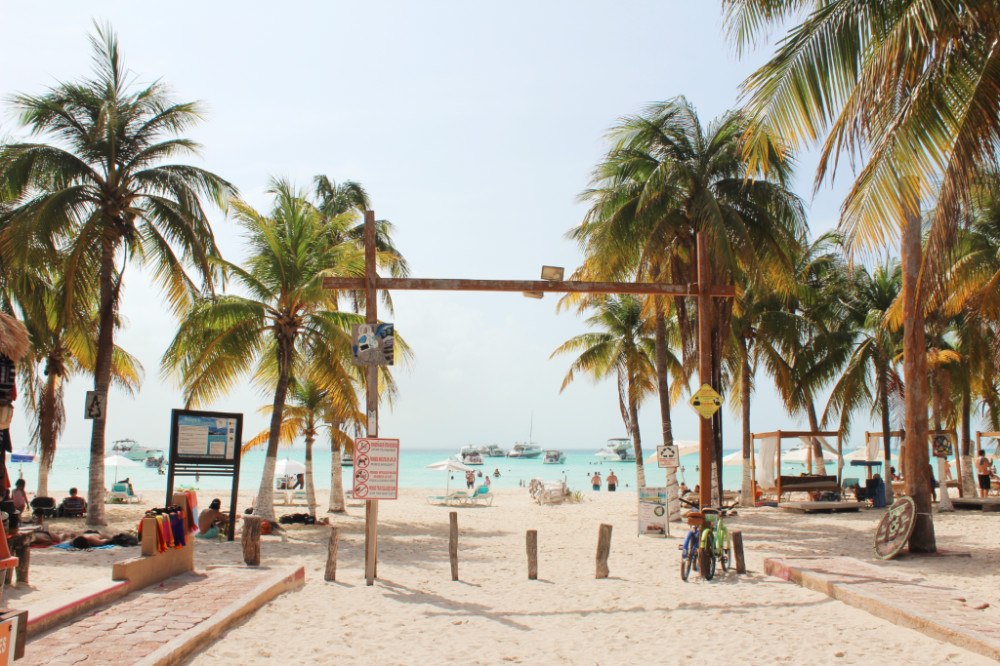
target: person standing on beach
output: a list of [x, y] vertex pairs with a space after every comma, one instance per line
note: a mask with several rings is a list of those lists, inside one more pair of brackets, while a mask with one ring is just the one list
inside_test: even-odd
[[607, 479], [607, 488], [609, 492], [615, 492], [618, 484], [618, 478], [612, 470]]
[[990, 489], [992, 470], [992, 463], [990, 459], [986, 457], [984, 449], [979, 449], [978, 456], [976, 463], [979, 489], [979, 494], [981, 498], [987, 498]]
[[475, 484], [475, 476], [474, 472], [470, 470], [470, 471], [466, 472], [466, 477], [467, 489], [472, 489]]
[[592, 487], [594, 491], [600, 491], [601, 489], [602, 480], [599, 472], [595, 472], [591, 479]]

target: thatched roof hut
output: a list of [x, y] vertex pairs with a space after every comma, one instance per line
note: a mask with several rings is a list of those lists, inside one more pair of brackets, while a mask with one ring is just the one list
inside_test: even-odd
[[0, 353], [6, 356], [16, 363], [20, 362], [29, 349], [29, 337], [25, 326], [13, 316], [0, 312]]

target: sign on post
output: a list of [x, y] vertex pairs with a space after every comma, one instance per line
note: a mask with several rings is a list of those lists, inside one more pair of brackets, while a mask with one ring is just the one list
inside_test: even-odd
[[657, 449], [658, 466], [661, 468], [673, 468], [675, 469], [679, 467], [679, 458], [677, 446], [672, 445], [659, 445]]
[[394, 359], [394, 325], [390, 323], [379, 323], [374, 325], [367, 324], [353, 324], [352, 329], [353, 344], [352, 349], [355, 364], [363, 366], [392, 366]]
[[722, 402], [721, 395], [708, 384], [703, 384], [692, 396], [689, 402], [704, 420], [709, 420], [721, 408]]
[[370, 500], [397, 499], [398, 491], [399, 439], [363, 438], [355, 440], [353, 463], [353, 497], [357, 499]]
[[638, 518], [638, 531], [640, 535], [650, 535], [665, 536], [669, 534], [667, 504], [667, 489], [663, 487], [644, 487], [639, 489]]
[[92, 391], [87, 391], [86, 393], [84, 414], [86, 419], [101, 420], [105, 419], [105, 413], [107, 402], [107, 394], [102, 392]]

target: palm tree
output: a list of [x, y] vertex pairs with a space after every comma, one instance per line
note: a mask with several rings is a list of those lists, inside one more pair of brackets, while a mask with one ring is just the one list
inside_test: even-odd
[[578, 372], [586, 373], [596, 380], [603, 379], [614, 374], [617, 380], [620, 413], [627, 432], [632, 437], [636, 458], [637, 482], [640, 488], [646, 486], [638, 418], [640, 403], [656, 389], [656, 373], [653, 361], [654, 343], [647, 333], [649, 323], [644, 316], [641, 301], [631, 296], [595, 298], [591, 306], [595, 313], [586, 320], [590, 326], [602, 330], [577, 336], [560, 345], [549, 358], [568, 353], [581, 352], [571, 365], [563, 381], [560, 391], [564, 390], [575, 378]]
[[[219, 254], [202, 203], [204, 196], [219, 201], [235, 191], [229, 183], [198, 167], [164, 162], [176, 156], [196, 153], [197, 144], [179, 135], [201, 118], [197, 104], [173, 102], [160, 82], [142, 88], [134, 86], [121, 59], [117, 38], [108, 26], [98, 26], [92, 40], [95, 70], [91, 79], [76, 83], [60, 83], [42, 95], [17, 95], [13, 102], [23, 125], [34, 134], [50, 138], [53, 143], [11, 143], [0, 147], [0, 191], [10, 192], [10, 242], [26, 247], [34, 238], [52, 247], [65, 247], [68, 255], [63, 277], [68, 293], [76, 297], [92, 288], [99, 294], [94, 390], [106, 394], [113, 376], [114, 335], [125, 269], [130, 259], [150, 267], [155, 278], [163, 285], [168, 302], [177, 312], [189, 304], [200, 289], [184, 270], [188, 264], [199, 272], [203, 289], [211, 289], [213, 274], [210, 258]], [[92, 425], [88, 525], [104, 524], [104, 466], [106, 418], [94, 420]]]
[[216, 261], [248, 295], [231, 294], [198, 299], [184, 316], [176, 336], [162, 359], [167, 372], [179, 373], [188, 405], [208, 401], [229, 389], [239, 377], [253, 370], [259, 385], [274, 392], [266, 458], [255, 513], [273, 521], [273, 478], [287, 394], [294, 371], [308, 358], [323, 358], [334, 375], [346, 374], [340, 359], [350, 358], [350, 325], [362, 321], [358, 315], [337, 311], [337, 293], [323, 287], [323, 277], [339, 275], [359, 276], [363, 270], [363, 254], [355, 243], [331, 243], [327, 227], [330, 222], [305, 196], [285, 182], [275, 181], [269, 192], [275, 196], [271, 212], [265, 216], [240, 199], [230, 202], [234, 217], [246, 230], [249, 252], [245, 269], [223, 260]]
[[[595, 171], [591, 187], [582, 197], [592, 205], [583, 223], [570, 234], [582, 244], [596, 273], [616, 278], [631, 274], [644, 279], [689, 283], [695, 281], [695, 237], [703, 231], [710, 247], [715, 282], [731, 282], [740, 271], [765, 262], [772, 271], [787, 263], [783, 251], [803, 230], [804, 220], [800, 201], [786, 188], [791, 166], [786, 155], [774, 152], [766, 175], [749, 169], [743, 157], [742, 137], [746, 127], [742, 114], [729, 112], [704, 128], [693, 106], [682, 97], [648, 106], [641, 114], [624, 118], [608, 133], [614, 146]], [[656, 339], [661, 341], [656, 353], [660, 391], [666, 394], [668, 365], [665, 360], [666, 307], [654, 301]], [[674, 302], [682, 348], [686, 359], [694, 349], [694, 320], [688, 301], [678, 297]], [[717, 333], [727, 326], [730, 306], [718, 301], [712, 317], [716, 347], [712, 354], [717, 360], [722, 352], [722, 337]], [[660, 398], [664, 437], [672, 439], [667, 400]], [[713, 372], [715, 387], [723, 391], [721, 362]], [[721, 450], [721, 437], [717, 437], [717, 455]]]
[[[839, 413], [839, 431], [845, 436], [849, 430], [852, 416], [860, 407], [868, 407], [871, 413], [880, 414], [883, 442], [883, 468], [887, 473], [890, 468], [891, 417], [890, 396], [901, 394], [902, 382], [894, 365], [900, 350], [901, 341], [898, 331], [892, 331], [886, 319], [886, 314], [901, 293], [902, 281], [901, 267], [898, 262], [887, 262], [871, 272], [864, 268], [855, 269], [851, 277], [850, 287], [843, 309], [848, 328], [856, 332], [852, 353], [833, 388], [823, 416], [824, 423]], [[890, 479], [886, 473], [886, 498], [890, 505], [893, 500]]]
[[[34, 387], [29, 393], [27, 404], [36, 417], [31, 439], [37, 444], [40, 455], [37, 489], [38, 496], [48, 496], [48, 477], [65, 423], [64, 386], [66, 380], [81, 372], [93, 372], [96, 358], [96, 302], [88, 302], [89, 311], [68, 311], [64, 306], [60, 285], [38, 281], [31, 290], [16, 295], [23, 321], [29, 333], [31, 344], [28, 356], [21, 366], [25, 386]], [[138, 360], [116, 345], [112, 354], [112, 380], [120, 388], [132, 395], [141, 383], [142, 367]]]
[[907, 436], [912, 443], [903, 462], [908, 493], [917, 503], [917, 521], [908, 545], [913, 552], [936, 551], [930, 508], [930, 481], [927, 462], [927, 395], [923, 310], [925, 291], [919, 284], [922, 267], [919, 226], [919, 201], [937, 192], [931, 260], [944, 261], [943, 247], [954, 230], [960, 208], [969, 199], [975, 177], [995, 166], [1000, 134], [996, 97], [1000, 82], [998, 29], [1000, 6], [989, 0], [903, 0], [887, 3], [833, 0], [808, 7], [800, 0], [723, 0], [729, 28], [740, 50], [754, 44], [767, 32], [806, 14], [779, 43], [777, 53], [745, 82], [747, 109], [752, 121], [746, 149], [755, 164], [772, 152], [775, 131], [792, 147], [823, 142], [816, 183], [835, 173], [840, 155], [859, 157], [863, 165], [843, 206], [841, 224], [851, 243], [872, 248], [901, 232], [903, 253], [904, 340]]

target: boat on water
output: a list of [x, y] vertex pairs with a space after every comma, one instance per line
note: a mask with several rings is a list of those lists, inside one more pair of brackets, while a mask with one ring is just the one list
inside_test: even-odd
[[566, 460], [566, 455], [562, 452], [558, 450], [546, 450], [544, 453], [543, 464], [564, 464]]
[[543, 451], [539, 446], [532, 442], [526, 443], [516, 442], [507, 455], [508, 458], [521, 458], [528, 459], [540, 457]]
[[35, 459], [35, 454], [30, 452], [20, 451], [11, 452], [10, 463], [33, 463]]
[[607, 440], [607, 444], [594, 455], [604, 462], [635, 462], [636, 458], [630, 438], [611, 438]]
[[492, 444], [490, 445], [482, 446], [478, 448], [478, 452], [485, 457], [507, 457], [507, 452], [496, 444]]
[[458, 456], [461, 462], [467, 465], [483, 465], [483, 458], [479, 451], [474, 446], [466, 446], [461, 449]]
[[166, 460], [166, 457], [163, 450], [157, 449], [147, 449], [146, 451], [145, 466], [151, 468], [159, 468], [163, 466]]
[[353, 467], [353, 454], [352, 454], [345, 451], [341, 453], [341, 467]]
[[158, 458], [165, 457], [162, 449], [147, 448], [140, 446], [136, 440], [129, 438], [114, 441], [111, 449], [112, 453], [120, 455], [134, 461], [140, 462], [144, 462], [153, 457]]

